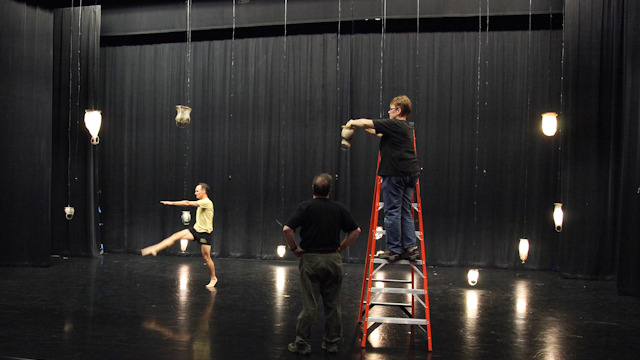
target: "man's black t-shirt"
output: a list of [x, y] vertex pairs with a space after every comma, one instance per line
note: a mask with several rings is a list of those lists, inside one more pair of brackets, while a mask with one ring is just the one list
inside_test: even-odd
[[420, 167], [418, 159], [414, 149], [413, 132], [413, 126], [404, 120], [390, 119], [382, 119], [380, 120], [374, 120], [375, 133], [382, 134], [379, 147], [381, 156], [378, 172], [378, 176], [406, 176], [420, 173]]
[[357, 229], [358, 225], [353, 217], [346, 207], [342, 204], [327, 198], [316, 198], [300, 203], [294, 212], [285, 224], [294, 230], [301, 226], [300, 235], [301, 241], [299, 246], [307, 252], [315, 252], [324, 253], [336, 251], [341, 242], [340, 231], [347, 233]]

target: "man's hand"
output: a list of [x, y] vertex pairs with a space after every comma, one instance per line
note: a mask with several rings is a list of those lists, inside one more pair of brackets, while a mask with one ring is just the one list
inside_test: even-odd
[[304, 254], [305, 251], [302, 248], [298, 247], [297, 248], [293, 250], [294, 255], [299, 258], [300, 257]]

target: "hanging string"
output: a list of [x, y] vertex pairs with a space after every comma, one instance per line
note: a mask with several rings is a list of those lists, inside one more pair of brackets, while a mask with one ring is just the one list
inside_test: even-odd
[[191, 80], [191, 53], [192, 49], [191, 44], [192, 37], [191, 22], [191, 14], [192, 0], [187, 0], [186, 25], [187, 29], [186, 33], [187, 41], [187, 67], [186, 71], [187, 75], [186, 88], [186, 96], [187, 106], [191, 106], [190, 92]]
[[385, 106], [383, 106], [383, 78], [384, 56], [385, 35], [386, 27], [386, 0], [382, 0], [382, 27], [381, 31], [380, 52], [380, 73], [379, 88], [380, 86], [379, 93], [379, 107], [380, 111], [379, 114], [379, 118], [383, 118]]
[[71, 1], [70, 16], [70, 37], [69, 60], [69, 85], [68, 108], [68, 169], [67, 173], [68, 177], [67, 188], [67, 205], [71, 206], [70, 205], [71, 200], [71, 155], [72, 151], [71, 144], [71, 133], [72, 111], [72, 82], [73, 44], [74, 44], [73, 37], [73, 16], [74, 0]]
[[[78, 33], [77, 56], [77, 80], [76, 109], [75, 148], [75, 162], [76, 162], [74, 179], [77, 181], [78, 179], [78, 173], [77, 175], [78, 168], [77, 164], [78, 160], [79, 134], [79, 123], [81, 115], [80, 104], [80, 99], [81, 95], [80, 91], [81, 85], [81, 45], [82, 33], [81, 29], [82, 19], [82, 0], [80, 0], [79, 3], [78, 14], [79, 12], [78, 21]], [[71, 10], [73, 15], [73, 8], [72, 10]]]
[[[490, 0], [486, 0], [486, 10], [485, 35], [485, 48], [488, 53], [489, 45], [490, 18]], [[489, 77], [485, 75], [484, 88], [484, 114], [488, 114], [488, 106], [489, 90]], [[487, 146], [483, 146], [483, 153], [482, 172], [483, 176], [486, 176], [487, 152]], [[486, 55], [485, 58], [485, 74], [489, 74], [489, 62], [490, 56]], [[486, 121], [484, 127], [486, 130]]]
[[[285, 201], [285, 116], [280, 116], [281, 120], [280, 127], [280, 147], [281, 158], [280, 162], [281, 204], [282, 214], [284, 217]], [[284, 0], [284, 20], [283, 43], [283, 67], [281, 67], [286, 75], [288, 71], [287, 56], [287, 23], [288, 1]], [[287, 84], [288, 80], [284, 75], [280, 77], [282, 82], [284, 80], [284, 91], [285, 97], [288, 96], [288, 88]], [[281, 101], [282, 106], [280, 107], [283, 115], [285, 112], [287, 101]]]
[[[476, 124], [474, 158], [474, 225], [477, 229], [477, 223], [478, 219], [477, 208], [478, 176], [478, 164], [479, 158], [478, 154], [479, 150], [479, 137], [480, 115], [480, 105], [481, 83], [482, 35], [482, 6], [481, 1], [479, 1], [478, 16], [478, 46], [477, 69], [476, 94]], [[474, 236], [473, 245], [475, 248], [475, 238], [478, 236]]]
[[[337, 99], [341, 99], [340, 93], [341, 91], [340, 82], [342, 78], [340, 72], [341, 71], [340, 66], [340, 52], [341, 30], [341, 15], [342, 11], [341, 4], [341, 0], [338, 0], [338, 23], [337, 30], [336, 53], [336, 79], [335, 77], [336, 85], [336, 89]], [[342, 110], [342, 101], [337, 101], [337, 118], [341, 120], [342, 114], [341, 110]], [[337, 175], [336, 178], [337, 181]]]
[[[565, 29], [564, 16], [565, 4], [563, 1], [563, 8], [562, 15], [563, 13], [562, 34], [561, 57], [561, 68], [560, 91], [560, 107], [559, 116], [561, 120], [559, 123], [560, 126], [564, 123], [563, 112], [563, 95], [564, 67], [565, 45], [565, 37], [564, 27]], [[562, 144], [561, 137], [562, 129], [559, 125], [557, 130], [558, 134], [558, 152], [557, 150], [558, 158], [558, 172], [557, 176], [558, 196], [558, 201], [562, 202], [562, 179], [561, 175], [562, 155]]]
[[[231, 98], [230, 104], [233, 104], [233, 100], [235, 95], [235, 68], [234, 70], [235, 62], [235, 46], [236, 24], [236, 0], [233, 0], [232, 13], [232, 29], [231, 48], [230, 53], [231, 51], [231, 62], [230, 85], [230, 100]], [[229, 111], [230, 123], [233, 123], [233, 119], [234, 115], [233, 110], [233, 106], [229, 106]]]
[[[190, 91], [191, 75], [191, 14], [192, 0], [186, 0], [186, 33], [187, 53], [186, 76], [186, 86], [185, 91], [186, 105], [191, 107]], [[183, 198], [187, 199], [187, 174], [189, 167], [189, 152], [190, 148], [189, 143], [189, 126], [185, 130], [185, 149], [184, 160], [185, 158], [184, 167], [183, 194]]]
[[531, 87], [529, 79], [530, 73], [530, 59], [531, 47], [532, 25], [532, 4], [531, 0], [529, 2], [529, 10], [528, 33], [527, 47], [526, 66], [527, 72], [526, 76], [527, 90], [527, 105], [526, 116], [522, 130], [522, 136], [524, 144], [524, 159], [523, 164], [525, 168], [524, 179], [524, 186], [523, 231], [523, 238], [527, 238], [527, 212], [528, 198], [527, 194], [528, 192], [528, 137], [526, 124], [528, 124], [530, 117], [531, 100], [530, 97], [530, 87]]
[[[336, 82], [338, 99], [340, 94], [340, 56], [340, 47], [341, 25], [341, 0], [338, 0], [338, 23], [337, 30], [336, 53]], [[341, 104], [342, 103], [338, 102], [337, 107], [339, 116], [341, 114]]]
[[420, 81], [420, 75], [419, 58], [420, 60], [419, 51], [420, 45], [419, 41], [420, 37], [420, 0], [416, 0], [416, 40], [415, 44], [416, 50], [416, 57], [415, 55], [416, 63], [416, 77], [415, 75], [416, 83], [415, 98], [418, 102], [420, 98], [419, 93], [420, 85], [419, 87]]

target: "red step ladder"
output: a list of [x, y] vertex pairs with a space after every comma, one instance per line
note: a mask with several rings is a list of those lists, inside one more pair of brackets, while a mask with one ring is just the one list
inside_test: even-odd
[[[393, 262], [383, 259], [376, 258], [376, 241], [382, 238], [385, 234], [385, 230], [378, 226], [379, 212], [385, 205], [380, 200], [382, 178], [376, 175], [376, 180], [372, 207], [366, 259], [363, 280], [358, 321], [363, 322], [362, 339], [362, 348], [366, 347], [368, 329], [376, 324], [386, 323], [393, 324], [405, 324], [417, 326], [426, 333], [428, 344], [428, 350], [432, 352], [432, 345], [426, 265], [422, 211], [420, 196], [420, 183], [418, 179], [412, 201], [414, 220], [416, 215], [419, 229], [416, 233], [420, 249], [420, 260], [413, 261], [405, 260], [400, 260]], [[409, 266], [411, 270], [411, 280], [395, 279], [374, 279], [375, 274], [386, 265], [400, 265]], [[375, 306], [385, 306], [398, 307], [407, 316], [399, 317], [378, 317], [370, 316], [370, 309]], [[400, 302], [376, 301], [383, 294], [411, 294], [411, 303]], [[424, 310], [424, 317], [416, 318], [416, 301]], [[375, 287], [373, 283], [394, 284], [394, 287]], [[422, 280], [422, 286], [416, 289], [416, 273]], [[414, 130], [414, 151], [416, 149]], [[378, 168], [380, 161], [380, 154], [378, 154]]]

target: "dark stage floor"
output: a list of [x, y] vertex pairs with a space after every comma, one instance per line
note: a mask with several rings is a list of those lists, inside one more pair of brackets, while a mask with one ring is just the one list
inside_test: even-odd
[[[315, 328], [312, 355], [306, 356], [288, 353], [285, 345], [294, 339], [296, 318], [301, 306], [298, 288], [297, 262], [230, 259], [214, 259], [220, 281], [214, 291], [204, 288], [208, 280], [207, 268], [198, 257], [144, 257], [132, 255], [105, 255], [97, 259], [74, 258], [70, 259], [54, 258], [50, 268], [0, 268], [0, 359], [7, 359], [403, 359], [636, 359], [640, 350], [640, 298], [616, 296], [615, 282], [565, 280], [550, 272], [483, 270], [476, 288], [466, 284], [466, 269], [448, 268], [428, 268], [433, 352], [427, 352], [427, 341], [421, 331], [408, 325], [383, 324], [370, 334], [367, 348], [361, 349], [357, 322], [363, 265], [345, 264], [346, 277], [343, 286], [343, 316], [345, 339], [337, 355], [327, 355], [321, 349], [321, 320]], [[396, 265], [383, 268], [385, 277], [398, 277], [408, 272], [404, 266]], [[371, 313], [391, 311], [383, 307], [374, 307]]]

